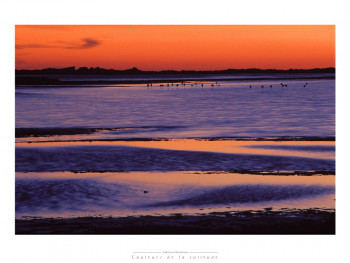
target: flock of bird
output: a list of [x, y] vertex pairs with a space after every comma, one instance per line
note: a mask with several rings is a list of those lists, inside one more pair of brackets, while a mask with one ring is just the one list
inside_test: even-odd
[[[282, 87], [288, 87], [288, 85], [281, 82], [280, 85]], [[307, 87], [308, 83], [306, 82], [303, 86], [303, 87]], [[272, 88], [274, 86], [271, 85], [268, 87]], [[264, 88], [264, 85], [261, 85], [261, 88]], [[252, 88], [252, 85], [250, 85], [249, 88]]]
[[[160, 89], [161, 88], [168, 87], [168, 89], [175, 86], [177, 88], [180, 86], [186, 86], [186, 84], [191, 86], [192, 87], [200, 84], [201, 87], [204, 87], [204, 84], [210, 85], [210, 87], [216, 87], [221, 85], [217, 82], [213, 83], [198, 83], [200, 82], [190, 83], [182, 82], [180, 83], [175, 83], [159, 84]], [[153, 85], [153, 83], [147, 83], [147, 87], [148, 89], [152, 87]], [[282, 87], [288, 87], [288, 85], [281, 82], [280, 85]], [[303, 86], [303, 87], [307, 87], [308, 83], [306, 82]], [[263, 85], [261, 85], [261, 88], [265, 88], [265, 86]], [[254, 86], [250, 85], [249, 88], [251, 88]], [[272, 88], [273, 86], [271, 85], [268, 87]]]
[[[199, 85], [203, 88], [205, 83], [198, 83], [200, 82], [190, 83], [182, 82], [180, 83], [175, 83], [159, 84], [159, 86], [160, 88], [169, 87], [167, 88], [174, 87], [174, 86], [178, 88], [180, 86], [184, 86], [188, 85], [192, 87], [195, 86]], [[212, 87], [219, 86], [221, 85], [217, 82], [213, 83], [209, 83], [209, 85]], [[153, 83], [147, 83], [147, 88], [149, 88], [153, 86]]]

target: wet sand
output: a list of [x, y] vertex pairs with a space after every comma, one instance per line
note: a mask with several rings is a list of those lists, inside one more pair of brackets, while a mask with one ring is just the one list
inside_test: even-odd
[[321, 175], [309, 172], [306, 176], [289, 173], [275, 174], [236, 174], [228, 172], [157, 172], [99, 173], [16, 173], [16, 234], [335, 234], [334, 182], [334, 175]]
[[[97, 141], [56, 141], [38, 142], [32, 137], [27, 137], [30, 142], [16, 142], [16, 203], [15, 234], [335, 234], [335, 220], [334, 197], [335, 171], [334, 140], [293, 140], [262, 140], [190, 139]], [[87, 212], [91, 202], [91, 207], [101, 204], [96, 212]], [[271, 203], [259, 203], [265, 200]]]
[[255, 211], [251, 210], [239, 212], [214, 212], [207, 214], [200, 214], [196, 216], [190, 215], [184, 215], [180, 213], [167, 216], [143, 216], [137, 217], [133, 216], [125, 217], [111, 217], [107, 218], [101, 217], [84, 217], [67, 219], [59, 218], [38, 218], [16, 219], [16, 234], [335, 234], [335, 214], [334, 210], [308, 209], [303, 209], [271, 211], [267, 208], [264, 210]]
[[[16, 153], [16, 234], [335, 234], [335, 148], [334, 125], [334, 81], [315, 78], [307, 89], [300, 77], [283, 84], [277, 78], [233, 79], [210, 78], [193, 79], [188, 75], [186, 80], [117, 80], [61, 79], [16, 79], [17, 86], [23, 84], [23, 88], [16, 90]], [[170, 87], [172, 82], [192, 81], [180, 89]], [[157, 83], [150, 88], [150, 82]], [[219, 84], [213, 81], [224, 81]]]

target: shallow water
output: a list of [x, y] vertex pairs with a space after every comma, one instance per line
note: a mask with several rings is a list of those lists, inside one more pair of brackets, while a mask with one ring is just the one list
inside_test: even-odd
[[[176, 138], [202, 137], [239, 136], [257, 137], [262, 136], [335, 136], [335, 80], [294, 80], [282, 81], [271, 80], [269, 81], [221, 81], [219, 86], [212, 87], [210, 82], [204, 84], [203, 88], [198, 84], [175, 87], [160, 87], [156, 84], [151, 88], [141, 85], [93, 87], [88, 88], [78, 87], [66, 87], [62, 88], [38, 87], [16, 88], [16, 128], [22, 128], [55, 127], [55, 128], [72, 127], [121, 128], [130, 127], [134, 129], [127, 129], [108, 131], [102, 131], [86, 138], [128, 138], [153, 137]], [[287, 83], [289, 87], [281, 87], [280, 82]], [[308, 85], [303, 87], [307, 81]]]
[[[209, 81], [176, 86], [117, 85], [93, 87], [30, 87], [16, 88], [16, 128], [40, 128], [36, 129], [16, 129], [21, 135], [16, 137], [16, 217], [35, 216], [71, 217], [88, 215], [119, 216], [126, 215], [186, 213], [193, 214], [217, 211], [272, 208], [334, 208], [335, 176], [279, 176], [263, 175], [267, 171], [297, 171], [305, 175], [305, 171], [319, 171], [314, 174], [335, 174], [335, 80], [273, 80], [266, 81], [220, 81], [218, 85]], [[213, 137], [250, 137], [248, 141], [222, 139]], [[269, 137], [273, 140], [259, 141], [259, 137]], [[232, 174], [224, 171], [239, 171], [245, 174]], [[96, 141], [121, 139], [125, 141]], [[177, 139], [194, 137], [203, 139]], [[281, 81], [289, 86], [282, 88]], [[285, 141], [281, 136], [292, 137]], [[167, 138], [164, 140], [153, 140], [153, 138]], [[295, 141], [296, 137], [301, 137], [302, 141]], [[140, 141], [134, 138], [147, 138]], [[249, 174], [256, 171], [261, 174]]]
[[325, 209], [334, 208], [334, 176], [264, 176], [258, 175], [222, 173], [178, 172], [157, 173], [153, 172], [107, 173], [90, 173], [76, 174], [67, 173], [16, 173], [16, 217], [35, 216], [50, 216], [71, 217], [91, 215], [107, 216], [171, 214], [175, 212], [180, 213], [195, 214], [213, 211], [236, 211], [250, 209], [262, 209], [268, 207], [275, 209], [284, 208], [321, 208]]
[[[75, 142], [27, 143], [17, 143], [16, 154], [16, 171], [29, 171], [33, 172], [50, 171], [184, 171], [188, 170], [217, 171], [239, 170], [262, 171], [293, 171], [297, 170], [301, 171], [318, 170], [335, 171], [334, 142], [255, 142], [190, 140], [181, 140], [134, 142]], [[307, 151], [307, 149], [313, 149], [322, 147], [323, 151]], [[272, 149], [261, 149], [256, 147], [272, 147]], [[279, 147], [285, 149], [280, 151]]]

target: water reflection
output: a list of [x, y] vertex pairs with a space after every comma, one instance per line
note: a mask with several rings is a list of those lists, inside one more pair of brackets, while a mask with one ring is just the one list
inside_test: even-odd
[[48, 142], [42, 143], [38, 142], [26, 143], [16, 143], [16, 147], [20, 148], [47, 147], [87, 146], [127, 146], [147, 148], [172, 150], [195, 151], [221, 153], [244, 154], [259, 155], [283, 156], [335, 160], [335, 141], [245, 141], [227, 140], [219, 141], [188, 139], [170, 139], [172, 140], [148, 141], [104, 141], [72, 142]]
[[[141, 85], [129, 87], [61, 88], [29, 88], [16, 90], [16, 127], [107, 127], [134, 127], [168, 125], [186, 127], [179, 130], [155, 130], [151, 131], [139, 130], [140, 134], [113, 134], [114, 138], [123, 137], [158, 137], [177, 138], [192, 135], [197, 137], [214, 136], [335, 136], [335, 85], [334, 80], [310, 80], [307, 88], [302, 87], [303, 80], [288, 81], [288, 88], [281, 89], [278, 85], [280, 81], [271, 81], [254, 81], [254, 83], [227, 81], [214, 89], [195, 87], [176, 89], [148, 89]], [[256, 88], [262, 85], [271, 85], [274, 87], [267, 89]], [[249, 83], [254, 87], [249, 89]]]
[[16, 216], [57, 216], [108, 215], [165, 214], [177, 212], [186, 213], [208, 212], [230, 210], [261, 209], [268, 206], [275, 209], [284, 208], [303, 208], [307, 207], [334, 208], [334, 176], [267, 176], [218, 172], [207, 173], [192, 171], [194, 172], [169, 172], [165, 173], [155, 172], [105, 173], [16, 173]]

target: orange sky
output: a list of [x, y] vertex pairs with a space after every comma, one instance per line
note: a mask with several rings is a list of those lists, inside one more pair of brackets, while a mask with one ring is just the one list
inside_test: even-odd
[[335, 26], [331, 25], [274, 25], [270, 26], [254, 25], [245, 26], [225, 25], [173, 25], [143, 25], [137, 26], [131, 25], [107, 26], [73, 25], [49, 26], [16, 25], [16, 69], [38, 69], [50, 67], [58, 68], [71, 66], [82, 67], [97, 67], [119, 69], [125, 69], [136, 67], [142, 70], [161, 70], [166, 69], [183, 70], [207, 70], [237, 68], [272, 68], [281, 69], [298, 68], [335, 67]]

